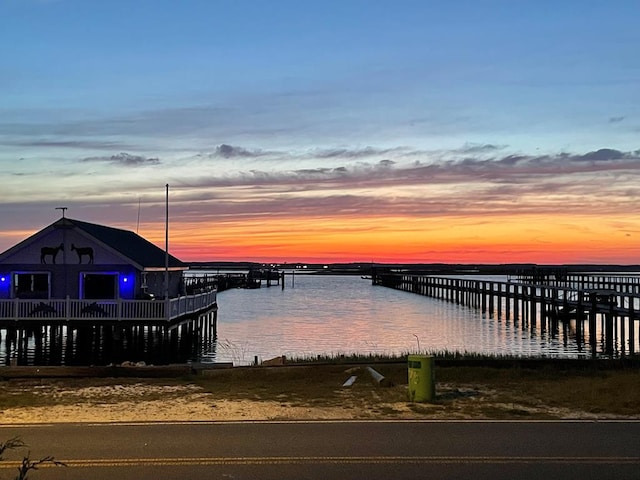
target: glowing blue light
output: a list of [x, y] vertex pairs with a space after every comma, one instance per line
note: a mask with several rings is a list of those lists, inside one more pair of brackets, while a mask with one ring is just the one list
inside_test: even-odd
[[129, 299], [133, 298], [134, 292], [133, 293], [134, 283], [134, 279], [133, 275], [129, 274], [120, 274], [119, 284], [120, 296], [122, 298]]
[[0, 298], [4, 299], [9, 298], [10, 294], [9, 294], [11, 287], [10, 275], [3, 274], [1, 275], [0, 276]]

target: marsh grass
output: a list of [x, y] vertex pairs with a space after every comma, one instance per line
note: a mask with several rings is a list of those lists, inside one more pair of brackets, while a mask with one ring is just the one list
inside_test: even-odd
[[356, 363], [387, 363], [402, 362], [406, 360], [408, 355], [416, 354], [433, 356], [437, 360], [518, 360], [522, 358], [521, 356], [498, 354], [489, 354], [463, 351], [437, 350], [432, 351], [422, 351], [418, 352], [414, 351], [397, 354], [371, 353], [367, 354], [353, 353], [343, 353], [311, 356], [295, 357], [288, 359], [288, 363], [293, 364], [308, 364], [329, 363], [334, 364], [345, 363], [349, 364]]

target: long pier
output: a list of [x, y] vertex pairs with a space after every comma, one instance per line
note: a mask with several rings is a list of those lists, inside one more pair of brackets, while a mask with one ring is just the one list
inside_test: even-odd
[[377, 272], [372, 275], [373, 284], [422, 295], [477, 309], [484, 315], [507, 321], [519, 322], [533, 330], [555, 330], [569, 326], [575, 329], [575, 336], [579, 349], [588, 348], [593, 359], [599, 355], [624, 357], [636, 355], [640, 350], [640, 333], [639, 329], [640, 311], [640, 277], [621, 275], [598, 275], [537, 272], [522, 273], [510, 276], [505, 280], [497, 280], [459, 276], [437, 276], [404, 272]]

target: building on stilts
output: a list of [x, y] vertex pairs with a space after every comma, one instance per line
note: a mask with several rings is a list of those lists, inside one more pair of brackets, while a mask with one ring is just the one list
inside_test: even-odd
[[159, 364], [178, 363], [197, 358], [200, 350], [215, 340], [217, 311], [215, 282], [185, 274], [189, 266], [135, 232], [64, 217], [63, 217], [0, 254], [0, 337], [0, 365], [108, 365], [126, 361]]

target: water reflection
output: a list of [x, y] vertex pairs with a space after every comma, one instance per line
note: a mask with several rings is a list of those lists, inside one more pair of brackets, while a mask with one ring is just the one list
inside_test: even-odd
[[538, 325], [534, 328], [521, 319], [516, 321], [482, 315], [478, 310], [414, 294], [372, 285], [370, 281], [351, 276], [295, 275], [295, 288], [291, 288], [289, 277], [284, 290], [277, 286], [255, 290], [229, 290], [219, 294], [218, 339], [216, 347], [205, 356], [211, 360], [250, 363], [257, 357], [262, 360], [281, 355], [292, 357], [313, 357], [317, 355], [362, 354], [403, 354], [418, 351], [418, 342], [422, 351], [452, 351], [530, 356], [552, 356], [575, 357], [584, 355], [573, 340], [567, 339], [568, 332], [562, 329], [553, 332]]

